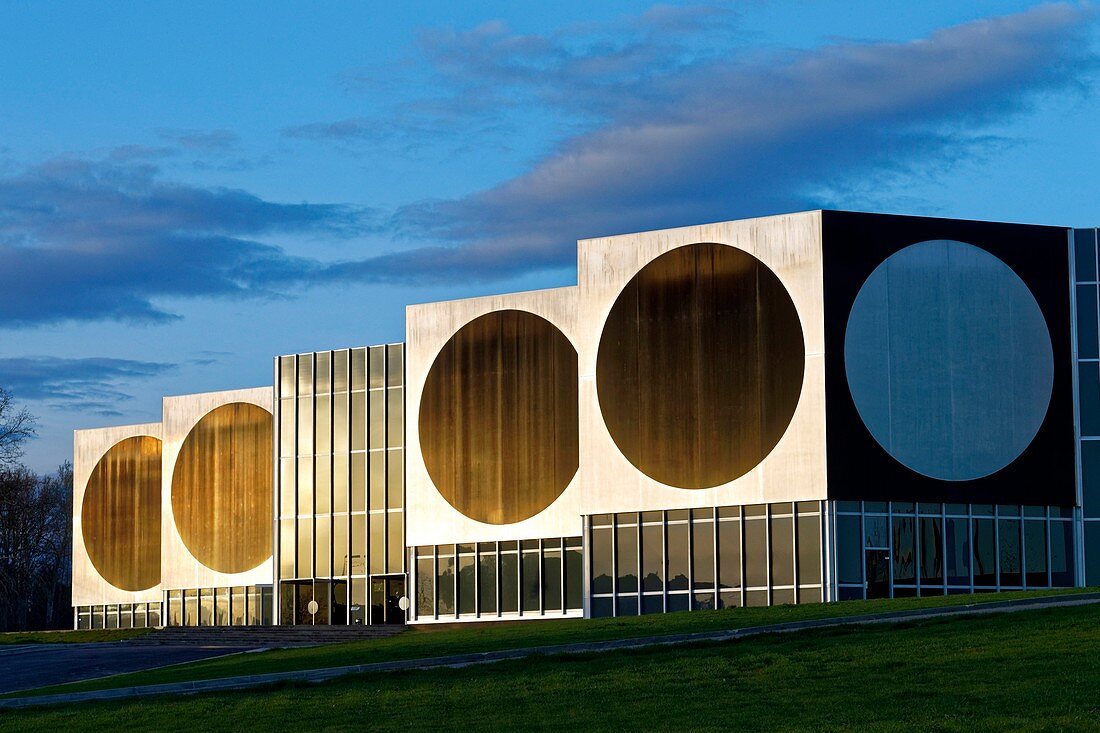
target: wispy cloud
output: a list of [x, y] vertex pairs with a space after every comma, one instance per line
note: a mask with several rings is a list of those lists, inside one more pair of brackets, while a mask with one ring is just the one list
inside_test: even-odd
[[121, 404], [133, 399], [124, 386], [135, 381], [152, 378], [173, 370], [175, 365], [162, 363], [108, 358], [86, 358], [74, 359], [40, 356], [0, 358], [0, 385], [11, 392], [18, 401], [42, 402], [56, 408], [78, 410], [82, 412], [111, 417], [123, 415]]
[[366, 211], [345, 205], [273, 203], [241, 190], [200, 188], [161, 180], [156, 167], [146, 159], [109, 157], [97, 160], [58, 159], [0, 179], [0, 325], [10, 328], [72, 320], [168, 321], [177, 317], [157, 304], [158, 299], [169, 297], [269, 297], [280, 294], [287, 284], [301, 282], [321, 267], [316, 261], [293, 256], [263, 239], [283, 235], [308, 234], [343, 237], [363, 232], [369, 217]]
[[397, 232], [423, 240], [425, 245], [332, 269], [342, 277], [382, 280], [443, 281], [456, 278], [497, 279], [539, 269], [571, 267], [576, 238], [842, 203], [847, 192], [870, 186], [886, 189], [906, 175], [925, 174], [987, 148], [992, 124], [1025, 111], [1040, 95], [1087, 82], [1095, 61], [1081, 41], [1094, 13], [1080, 6], [1061, 3], [1038, 6], [1026, 12], [956, 25], [909, 42], [836, 42], [814, 50], [683, 58], [671, 52], [662, 64], [628, 44], [613, 52], [566, 52], [563, 39], [512, 35], [499, 23], [428, 38], [433, 62], [457, 80], [504, 80], [531, 88], [540, 98], [571, 104], [575, 94], [583, 108], [596, 109], [605, 121], [567, 140], [526, 172], [489, 189], [454, 200], [418, 202], [398, 210], [392, 222]]
[[[167, 181], [158, 167], [165, 149], [233, 150], [236, 136], [225, 132], [165, 131], [165, 148], [128, 146], [94, 159], [60, 159], [24, 170], [0, 169], [0, 328], [32, 326], [71, 320], [167, 321], [177, 317], [160, 305], [169, 297], [277, 297], [315, 283], [492, 281], [542, 270], [568, 270], [575, 262], [575, 238], [843, 204], [863, 191], [905, 190], [899, 180], [929, 173], [1005, 142], [992, 134], [997, 123], [1026, 111], [1042, 95], [1088, 85], [1096, 63], [1082, 39], [1095, 15], [1085, 7], [1062, 3], [949, 27], [908, 42], [837, 41], [813, 50], [760, 53], [736, 47], [735, 15], [707, 8], [660, 8], [604, 26], [577, 26], [543, 35], [516, 34], [496, 21], [465, 31], [425, 31], [419, 49], [448, 95], [405, 99], [399, 106], [404, 117], [370, 117], [308, 124], [284, 131], [288, 137], [348, 140], [390, 137], [410, 146], [480, 125], [507, 124], [506, 108], [557, 116], [571, 133], [519, 175], [458, 199], [414, 201], [381, 221], [374, 212], [336, 203], [291, 204], [268, 201], [246, 191], [202, 188]], [[278, 245], [282, 237], [303, 235], [351, 237], [382, 230], [395, 242], [391, 251], [338, 263], [291, 255]]]

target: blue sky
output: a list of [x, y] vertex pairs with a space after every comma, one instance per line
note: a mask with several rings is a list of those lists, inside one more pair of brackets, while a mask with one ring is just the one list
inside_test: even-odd
[[0, 3], [0, 7], [0, 365], [0, 382], [40, 417], [39, 436], [26, 450], [30, 466], [47, 471], [71, 455], [72, 428], [159, 420], [161, 395], [269, 384], [274, 354], [402, 340], [404, 304], [573, 283], [576, 238], [823, 207], [1087, 226], [1100, 224], [1100, 104], [1096, 96], [1100, 19], [1093, 5], [1016, 3], [749, 2], [709, 5], [658, 5], [626, 2], [490, 3]]

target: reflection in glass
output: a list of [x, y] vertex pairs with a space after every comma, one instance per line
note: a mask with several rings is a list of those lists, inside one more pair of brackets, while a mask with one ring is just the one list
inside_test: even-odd
[[331, 502], [332, 484], [330, 456], [317, 456], [315, 466], [315, 514], [325, 514], [331, 512]]
[[404, 547], [403, 531], [404, 525], [401, 512], [391, 512], [386, 514], [388, 524], [387, 541], [387, 573], [398, 573], [404, 571], [403, 563]]
[[432, 557], [417, 556], [417, 590], [416, 601], [417, 615], [421, 617], [434, 617], [434, 590], [435, 574], [434, 561]]
[[367, 555], [366, 549], [367, 545], [366, 515], [360, 514], [354, 514], [351, 518], [352, 531], [351, 538], [352, 555], [351, 570], [351, 575], [361, 575], [367, 573], [367, 567], [366, 563]]
[[554, 550], [546, 549], [544, 553], [542, 566], [543, 570], [543, 587], [544, 593], [543, 598], [544, 602], [543, 607], [545, 611], [562, 611], [562, 594], [561, 553], [560, 549]]
[[974, 548], [974, 559], [973, 570], [975, 586], [994, 586], [996, 582], [996, 549], [993, 520], [989, 519], [975, 519], [973, 524]]
[[298, 462], [298, 473], [297, 477], [298, 495], [298, 503], [297, 512], [299, 516], [312, 514], [314, 510], [313, 481], [313, 457], [299, 457]]
[[459, 614], [474, 614], [476, 610], [476, 595], [477, 589], [475, 581], [475, 557], [471, 555], [459, 555], [458, 560], [458, 602]]
[[345, 454], [338, 454], [333, 457], [333, 512], [344, 512], [348, 511], [348, 486], [349, 456]]
[[636, 593], [638, 589], [637, 569], [638, 565], [638, 548], [637, 527], [633, 525], [617, 527], [617, 567], [618, 584], [617, 593]]
[[404, 373], [403, 356], [404, 347], [403, 344], [392, 344], [387, 347], [387, 387], [402, 386]]
[[519, 561], [517, 552], [501, 552], [501, 588], [500, 609], [502, 613], [516, 613], [519, 609]]
[[298, 455], [311, 455], [314, 453], [313, 430], [313, 397], [300, 397], [298, 400]]
[[567, 610], [579, 609], [583, 607], [582, 593], [583, 583], [583, 555], [580, 538], [573, 538], [566, 541], [565, 554], [565, 604]]
[[[1053, 521], [1049, 523], [1050, 539], [1050, 553], [1051, 579], [1052, 585], [1056, 587], [1069, 587], [1074, 585], [1074, 545], [1072, 523], [1063, 521]], [[1100, 529], [1100, 523], [1085, 523], [1086, 539], [1091, 526]], [[1090, 568], [1096, 568], [1098, 563], [1086, 564], [1086, 570], [1091, 576]], [[1086, 578], [1086, 585], [1098, 585], [1091, 578]], [[1094, 557], [1097, 555], [1086, 554], [1087, 557]]]
[[349, 389], [348, 370], [348, 350], [333, 351], [333, 381], [332, 388], [333, 392], [345, 392]]
[[386, 448], [385, 398], [385, 393], [380, 390], [375, 390], [368, 393], [369, 413], [368, 448], [373, 449]]
[[668, 590], [689, 590], [689, 536], [688, 523], [683, 523], [669, 523], [667, 529], [668, 583]]
[[[522, 608], [523, 612], [538, 612], [540, 608], [540, 567], [539, 552], [522, 552], [522, 587], [523, 591]], [[609, 586], [611, 581], [611, 573], [610, 564], [611, 552], [606, 554], [608, 569], [607, 581]], [[610, 538], [607, 545], [610, 550]]]
[[312, 394], [313, 388], [313, 363], [311, 354], [307, 354], [298, 356], [298, 393], [302, 395], [308, 395]]
[[942, 546], [943, 542], [942, 525], [942, 519], [938, 517], [925, 517], [920, 519], [920, 572], [922, 584], [941, 584], [943, 580], [943, 569]]
[[1010, 520], [1000, 519], [999, 524], [1000, 585], [1005, 586], [1022, 586], [1022, 577], [1021, 572], [1022, 560], [1021, 553], [1020, 522], [1016, 520]]
[[332, 545], [331, 540], [331, 516], [317, 516], [315, 526], [315, 568], [314, 573], [315, 577], [328, 577], [332, 575], [331, 556]]
[[352, 349], [350, 354], [351, 360], [351, 390], [361, 390], [366, 389], [366, 349], [359, 348], [357, 349]]
[[369, 455], [369, 466], [370, 470], [369, 481], [369, 496], [370, 500], [369, 507], [372, 511], [386, 508], [386, 453], [382, 451], [371, 451]]
[[[820, 517], [816, 515], [807, 515], [799, 514], [797, 521], [798, 543], [798, 585], [817, 585], [821, 583], [821, 530]], [[799, 598], [800, 602], [806, 602], [806, 592], [801, 592]]]
[[317, 454], [324, 454], [332, 452], [331, 411], [331, 398], [327, 395], [316, 397], [315, 404], [314, 430], [315, 436], [315, 450]]
[[403, 398], [404, 391], [400, 388], [386, 390], [387, 400], [387, 447], [401, 447], [404, 443]]
[[366, 469], [367, 453], [352, 453], [351, 458], [351, 471], [350, 475], [351, 487], [350, 493], [352, 511], [363, 511], [367, 508], [365, 504], [368, 488], [368, 482]]
[[385, 346], [376, 346], [369, 349], [369, 388], [373, 389], [385, 386]]
[[369, 515], [369, 566], [371, 574], [382, 574], [386, 573], [385, 562], [386, 558], [385, 531], [385, 513], [374, 513]]
[[305, 519], [299, 519], [297, 523], [298, 541], [297, 577], [308, 578], [313, 576], [312, 562], [313, 558], [313, 521], [310, 517]]
[[[592, 568], [592, 593], [613, 593], [613, 581], [614, 571], [612, 567], [612, 531], [610, 527], [598, 527], [592, 529], [591, 534], [592, 550], [591, 554]], [[527, 576], [527, 569], [525, 564], [523, 575]], [[536, 595], [536, 611], [537, 609], [537, 593]], [[525, 592], [527, 587], [525, 582]]]
[[1024, 525], [1024, 537], [1026, 560], [1026, 582], [1029, 587], [1044, 587], [1048, 586], [1047, 568], [1046, 523], [1041, 521], [1026, 521]]
[[913, 517], [899, 517], [895, 516], [893, 524], [893, 571], [895, 583], [906, 584], [914, 584], [916, 579], [915, 524]]
[[644, 591], [663, 591], [664, 574], [663, 569], [663, 527], [659, 525], [643, 525], [641, 529], [642, 535], [642, 585]]
[[707, 520], [702, 521], [694, 520], [692, 530], [693, 560], [693, 581], [695, 589], [714, 589], [715, 564], [714, 549], [714, 526], [713, 521]]
[[333, 420], [333, 444], [332, 448], [335, 453], [346, 453], [350, 450], [349, 435], [349, 425], [348, 421], [349, 409], [348, 395], [344, 394], [339, 394], [334, 397], [332, 402]]
[[295, 455], [296, 437], [295, 427], [296, 423], [295, 404], [296, 402], [294, 398], [280, 400], [280, 455], [284, 457], [291, 457]]
[[440, 616], [449, 615], [454, 615], [456, 611], [455, 602], [455, 558], [451, 554], [443, 555], [444, 548], [448, 546], [453, 553], [453, 545], [440, 547], [440, 555], [438, 559], [437, 589], [438, 595], [438, 612]]
[[956, 518], [948, 517], [946, 528], [947, 553], [946, 555], [947, 581], [949, 585], [970, 586], [970, 546], [968, 520], [964, 518]]
[[479, 553], [480, 570], [478, 579], [479, 591], [479, 612], [484, 615], [491, 614], [495, 615], [497, 610], [496, 591], [496, 553], [486, 550]]
[[349, 517], [345, 514], [338, 514], [332, 517], [332, 530], [333, 538], [332, 545], [333, 567], [333, 575], [345, 576], [350, 574], [348, 538], [348, 527]]
[[740, 525], [739, 521], [727, 521], [719, 521], [718, 528], [719, 554], [719, 582], [721, 588], [738, 588], [741, 584], [741, 570]]
[[366, 428], [368, 423], [366, 411], [366, 392], [357, 392], [351, 394], [351, 421], [350, 430], [352, 451], [366, 450]]
[[742, 522], [744, 527], [745, 579], [747, 586], [760, 587], [768, 585], [767, 573], [768, 569], [765, 520], [759, 519], [753, 519]]
[[789, 517], [771, 517], [771, 584], [777, 586], [794, 584], [794, 564], [793, 559], [794, 551], [793, 518]]
[[331, 361], [331, 354], [328, 352], [318, 352], [315, 356], [316, 363], [315, 373], [316, 393], [321, 394], [331, 391], [330, 367]]
[[387, 463], [387, 507], [391, 509], [400, 509], [403, 505], [404, 470], [404, 451], [400, 449], [386, 451]]

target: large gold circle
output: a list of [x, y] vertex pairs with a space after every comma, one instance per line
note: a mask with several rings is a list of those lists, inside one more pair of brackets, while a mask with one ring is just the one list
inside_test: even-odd
[[419, 412], [419, 435], [426, 467], [440, 494], [456, 509], [474, 520], [494, 524], [509, 524], [534, 516], [557, 499], [577, 471], [579, 457], [577, 352], [563, 333], [548, 321], [527, 311], [505, 310], [486, 314], [465, 325], [450, 338], [434, 361], [426, 380]]
[[210, 569], [224, 573], [238, 573], [253, 569], [272, 555], [272, 416], [267, 410], [250, 403], [232, 403], [218, 407], [205, 415], [192, 429], [184, 441], [175, 465], [172, 481], [172, 506], [176, 527], [184, 543], [195, 558]]
[[102, 578], [115, 587], [125, 591], [142, 591], [160, 583], [161, 511], [161, 441], [148, 435], [123, 439], [105, 453], [91, 472], [84, 492], [81, 510], [81, 532], [88, 557]]
[[802, 388], [805, 354], [802, 328], [793, 301], [776, 275], [754, 256], [730, 246], [705, 243], [676, 248], [647, 263], [624, 288], [609, 313], [599, 345], [596, 374], [599, 405], [610, 434], [625, 457], [643, 473], [667, 485], [689, 489], [709, 488], [731, 481], [756, 467], [778, 443], [794, 414]]

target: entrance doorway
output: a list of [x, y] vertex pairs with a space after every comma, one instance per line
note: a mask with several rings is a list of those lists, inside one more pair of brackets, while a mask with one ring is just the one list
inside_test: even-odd
[[890, 598], [890, 579], [891, 575], [890, 562], [890, 551], [886, 549], [865, 549], [866, 598]]
[[371, 587], [371, 624], [406, 624], [406, 615], [400, 604], [401, 600], [405, 595], [405, 576], [372, 576], [370, 581]]

